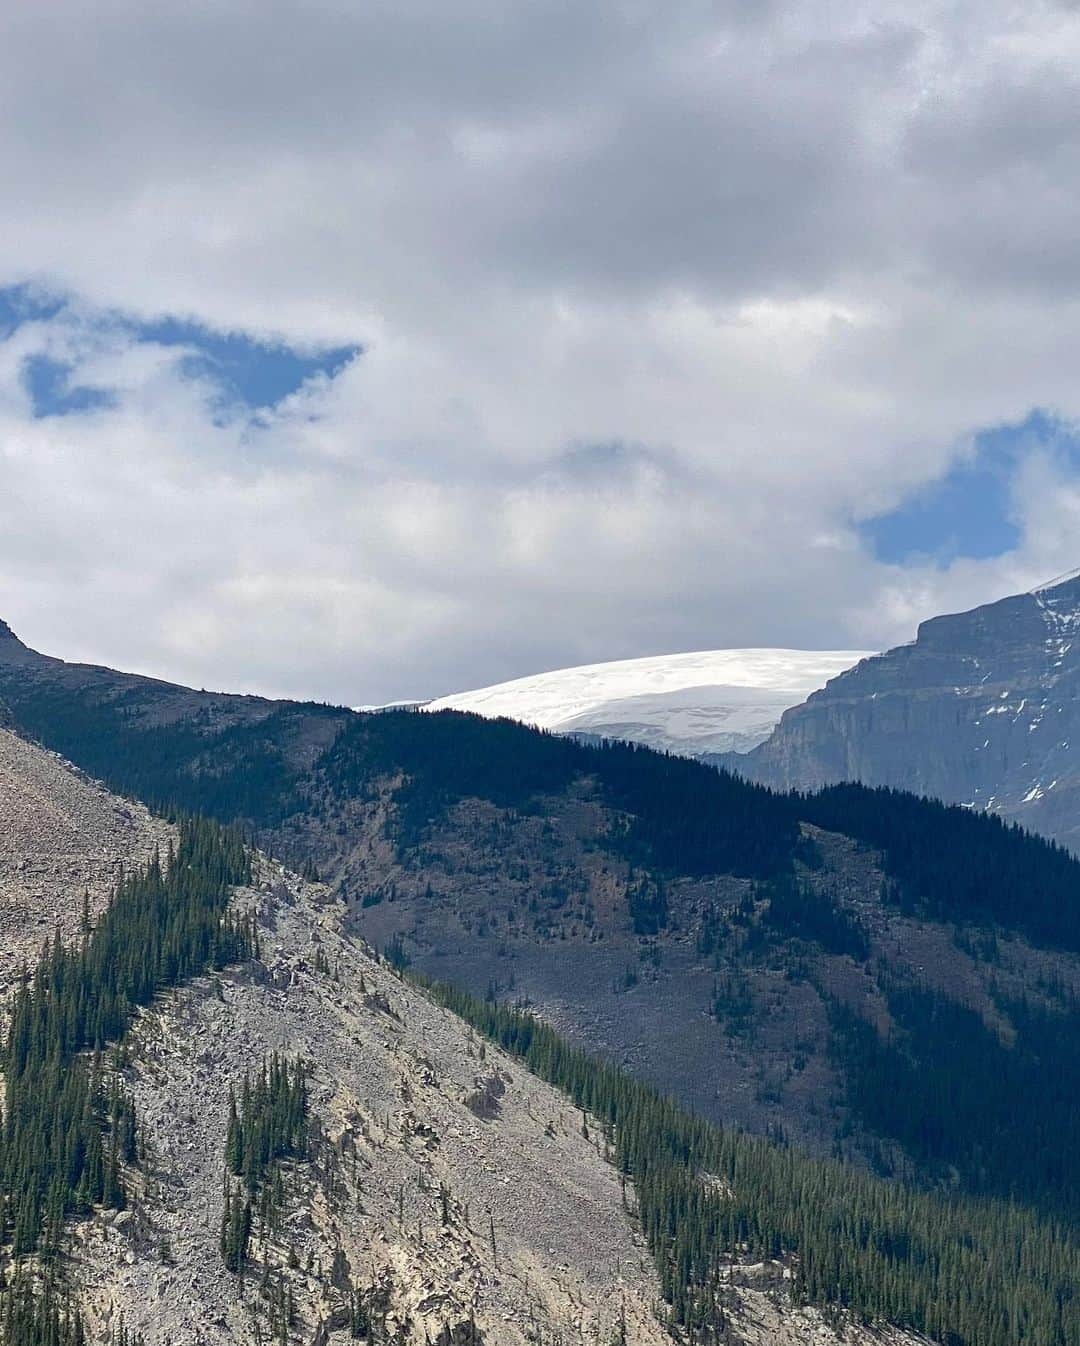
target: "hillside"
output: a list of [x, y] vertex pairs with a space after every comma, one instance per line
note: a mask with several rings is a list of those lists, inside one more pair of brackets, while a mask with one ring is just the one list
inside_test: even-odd
[[750, 778], [780, 788], [811, 789], [846, 780], [899, 788], [995, 813], [1080, 850], [1080, 696], [1080, 577], [1073, 575], [1044, 589], [1009, 597], [965, 613], [937, 617], [920, 625], [915, 642], [866, 660], [840, 675], [785, 715], [768, 740], [742, 757], [717, 759]]
[[[122, 1168], [126, 1199], [69, 1221], [61, 1292], [91, 1340], [198, 1343], [282, 1340], [492, 1343], [537, 1342], [669, 1342], [653, 1262], [634, 1214], [633, 1190], [606, 1159], [611, 1135], [565, 1097], [387, 967], [343, 929], [344, 910], [326, 889], [257, 856], [250, 881], [230, 894], [232, 920], [254, 920], [259, 948], [239, 965], [188, 980], [138, 1013], [114, 1067], [138, 1124], [136, 1157]], [[230, 1099], [243, 1097], [252, 1070], [275, 1053], [305, 1065], [306, 1152], [280, 1169], [281, 1192], [268, 1227], [256, 1221], [239, 1273], [222, 1260], [222, 1226]], [[59, 810], [79, 812], [88, 865], [82, 873], [71, 860], [74, 882], [92, 879], [94, 853], [115, 843], [111, 819], [126, 807], [54, 757], [11, 736], [3, 782], [7, 851], [12, 867], [43, 850]], [[902, 1346], [916, 1337], [880, 1326], [871, 1333], [789, 1298], [790, 1261], [739, 1255], [735, 1248], [724, 1272], [725, 1340], [756, 1346], [784, 1343], [875, 1342]], [[54, 917], [64, 895], [62, 881], [38, 893], [23, 917], [33, 927]], [[176, 830], [154, 822], [141, 838], [176, 847]], [[7, 911], [12, 871], [4, 871], [0, 902]]]
[[8, 990], [23, 963], [31, 963], [57, 928], [65, 940], [77, 936], [83, 916], [83, 894], [90, 917], [101, 911], [120, 872], [148, 863], [156, 846], [164, 849], [173, 830], [132, 800], [121, 800], [56, 756], [25, 741], [10, 729], [0, 727], [0, 942], [0, 995]]
[[[302, 880], [205, 824], [188, 821], [167, 838], [167, 866], [133, 871], [70, 951], [56, 943], [18, 995], [2, 1065], [7, 1078], [7, 1124], [0, 1152], [0, 1207], [19, 1214], [0, 1223], [0, 1319], [8, 1343], [223, 1342], [515, 1343], [707, 1343], [913, 1346], [921, 1339], [876, 1317], [923, 1323], [937, 1340], [1006, 1346], [1018, 1333], [1049, 1344], [1069, 1341], [1074, 1318], [1061, 1293], [1076, 1271], [1072, 1246], [1051, 1226], [1004, 1204], [938, 1203], [780, 1146], [718, 1131], [565, 1045], [533, 1019], [445, 988], [410, 985], [345, 931], [343, 908], [322, 884]], [[27, 1148], [28, 1135], [47, 1133], [67, 1115], [85, 1142], [53, 1179], [51, 1150]], [[13, 791], [21, 836], [40, 836], [49, 824], [46, 793]], [[19, 766], [36, 783], [60, 765], [29, 746]], [[86, 1082], [102, 1107], [67, 1112], [69, 1094]], [[48, 1202], [33, 1219], [26, 1202], [35, 1182], [47, 1182]], [[70, 1053], [63, 1077], [51, 1073], [56, 1050]], [[107, 1061], [84, 1050], [104, 1033]], [[62, 1026], [75, 1050], [47, 1043]], [[118, 988], [136, 999], [116, 1018]], [[91, 1178], [98, 1136], [105, 1170]], [[95, 1002], [109, 1013], [93, 1030]], [[135, 988], [156, 967], [148, 992]]]
[[19, 727], [98, 778], [120, 784], [123, 792], [153, 803], [180, 801], [185, 782], [196, 782], [199, 807], [210, 813], [236, 812], [251, 817], [268, 815], [284, 784], [306, 772], [352, 714], [346, 709], [185, 688], [155, 679], [90, 665], [72, 664], [31, 650], [0, 620], [0, 700]]
[[[616, 1173], [580, 1135], [580, 1118], [563, 1097], [493, 1049], [480, 1049], [470, 1029], [397, 980], [340, 930], [340, 908], [321, 886], [306, 884], [277, 865], [260, 862], [251, 887], [236, 893], [233, 910], [254, 913], [264, 933], [260, 959], [192, 984], [141, 1015], [130, 1038], [124, 1076], [132, 1092], [148, 1150], [134, 1177], [135, 1204], [119, 1214], [105, 1212], [76, 1226], [74, 1282], [91, 1333], [126, 1330], [150, 1343], [255, 1341], [269, 1309], [256, 1287], [267, 1266], [285, 1278], [294, 1301], [295, 1331], [308, 1340], [335, 1327], [347, 1298], [345, 1280], [377, 1290], [388, 1323], [402, 1341], [427, 1340], [474, 1321], [480, 1339], [514, 1342], [565, 1335], [604, 1339], [623, 1314], [631, 1342], [661, 1342], [650, 1261], [626, 1213]], [[86, 780], [60, 760], [4, 731], [0, 796], [3, 854], [0, 887], [7, 955], [22, 935], [28, 952], [58, 921], [64, 934], [83, 885], [96, 894], [90, 910], [98, 916], [102, 860], [134, 866], [176, 833]], [[277, 1050], [308, 1063], [316, 1155], [290, 1175], [289, 1215], [262, 1253], [249, 1291], [224, 1269], [218, 1247], [228, 1097], [254, 1063]], [[440, 1191], [448, 1192], [449, 1221], [440, 1222]], [[473, 1102], [488, 1091], [490, 1107]]]
[[[165, 687], [159, 694], [169, 714], [191, 697], [192, 716], [154, 727], [156, 685], [139, 681], [133, 710], [125, 708], [131, 680], [104, 670], [77, 670], [23, 650], [5, 665], [0, 645], [0, 690], [23, 726], [118, 787], [240, 822], [292, 867], [321, 874], [347, 906], [349, 928], [416, 967], [484, 993], [527, 998], [577, 1043], [612, 1057], [710, 1115], [858, 1159], [878, 1171], [1075, 1212], [1080, 1129], [1076, 1072], [1080, 984], [1080, 866], [1060, 851], [988, 817], [860, 787], [808, 797], [776, 795], [692, 761], [619, 745], [599, 747], [465, 714], [369, 714], [238, 699], [212, 712], [203, 695]], [[293, 749], [276, 751], [274, 728], [334, 736], [306, 767]]]
[[[344, 833], [357, 839], [343, 862], [303, 822], [292, 844], [310, 847], [350, 899], [355, 927], [381, 948], [398, 941], [418, 966], [442, 978], [528, 1000], [581, 1045], [602, 1051], [716, 1118], [763, 1131], [781, 1128], [804, 1144], [863, 1156], [881, 1171], [964, 1181], [975, 1188], [1054, 1202], [1077, 1189], [1066, 1135], [1079, 1137], [1075, 1046], [1080, 1035], [1080, 968], [1074, 903], [1078, 866], [1037, 840], [1025, 844], [990, 821], [918, 804], [888, 853], [867, 845], [874, 821], [901, 815], [904, 801], [860, 795], [866, 803], [750, 797], [776, 849], [723, 853], [726, 780], [689, 761], [658, 759], [673, 776], [658, 786], [677, 809], [677, 841], [668, 851], [664, 815], [638, 814], [637, 844], [629, 847], [602, 773], [615, 770], [611, 758], [587, 749], [562, 789], [530, 792], [525, 753], [571, 749], [508, 726], [498, 760], [512, 764], [519, 791], [511, 795], [466, 776], [461, 794], [428, 804], [417, 828], [407, 787], [358, 798], [327, 796], [325, 823], [331, 840]], [[874, 1025], [883, 1054], [901, 1046], [915, 1068], [903, 1094], [882, 1086], [883, 1112], [866, 1080], [890, 1066], [853, 1046], [857, 1024]], [[997, 912], [977, 904], [942, 861], [936, 898], [902, 842], [919, 837], [926, 858], [953, 849], [983, 899], [1001, 899]], [[481, 722], [448, 719], [440, 726], [462, 764], [491, 738]], [[693, 798], [701, 808], [712, 847], [698, 862], [683, 812]], [[379, 718], [348, 737], [387, 736], [392, 722]], [[830, 812], [849, 816], [867, 840], [842, 835]], [[332, 760], [335, 778], [349, 780], [341, 742]], [[655, 759], [614, 748], [609, 757], [641, 761], [656, 770]], [[415, 760], [400, 741], [391, 755], [409, 771]], [[795, 811], [830, 822], [830, 829], [795, 821]], [[1029, 878], [1014, 889], [1009, 856]], [[427, 738], [429, 780], [436, 773], [433, 739]], [[923, 1010], [937, 1016], [939, 1031], [922, 1023]], [[1046, 877], [1045, 908], [1039, 900], [1040, 865]], [[951, 1125], [959, 1110], [970, 1117], [965, 1127]], [[1023, 1089], [1007, 1066], [1026, 1071]], [[744, 823], [736, 827], [740, 842], [752, 840]], [[412, 716], [398, 726], [422, 734]]]
[[564, 669], [439, 698], [425, 705], [427, 710], [458, 710], [493, 717], [504, 716], [556, 732], [624, 739], [662, 750], [697, 756], [707, 753], [747, 751], [768, 737], [785, 709], [798, 703], [827, 680], [867, 656], [864, 652], [769, 649], [725, 649], [606, 662]]

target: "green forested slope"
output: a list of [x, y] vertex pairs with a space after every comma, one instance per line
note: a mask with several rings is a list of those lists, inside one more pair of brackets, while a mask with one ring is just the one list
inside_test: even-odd
[[441, 984], [428, 988], [435, 997], [569, 1095], [612, 1136], [615, 1162], [634, 1180], [642, 1221], [675, 1321], [695, 1340], [712, 1341], [723, 1326], [723, 1269], [736, 1253], [754, 1258], [793, 1255], [795, 1295], [813, 1303], [843, 1305], [867, 1321], [885, 1320], [917, 1329], [950, 1346], [1066, 1346], [1080, 1341], [1080, 1246], [1066, 1226], [1005, 1202], [936, 1198], [899, 1184], [887, 1183], [837, 1162], [813, 1159], [791, 1148], [722, 1129], [685, 1113], [669, 1099], [560, 1040], [555, 1032], [529, 1015]]
[[[622, 745], [587, 745], [468, 715], [394, 712], [360, 716], [345, 710], [195, 693], [99, 670], [84, 671], [24, 653], [17, 664], [0, 663], [0, 690], [18, 725], [123, 792], [240, 822], [299, 868], [314, 862], [333, 878], [348, 871], [356, 907], [402, 890], [400, 912], [437, 904], [460, 889], [462, 868], [503, 876], [524, 873], [513, 955], [529, 947], [557, 973], [567, 937], [599, 952], [618, 926], [635, 942], [616, 972], [640, 1003], [651, 993], [643, 969], [663, 968], [664, 950], [691, 941], [716, 964], [716, 1031], [751, 1043], [777, 1002], [776, 973], [787, 989], [807, 985], [834, 1006], [829, 1057], [839, 1077], [836, 1088], [826, 1078], [804, 1106], [826, 1109], [835, 1093], [846, 1111], [845, 1150], [852, 1134], [880, 1143], [881, 1170], [1080, 1214], [1080, 1146], [1066, 1142], [1046, 1153], [1052, 1136], [1075, 1137], [1080, 1129], [1080, 1098], [1076, 1089], [1080, 929], [1080, 864], [1065, 851], [987, 816], [892, 791], [840, 785], [809, 796], [775, 794], [704, 765]], [[799, 824], [806, 822], [848, 837], [880, 857], [886, 881], [864, 892], [814, 888], [815, 847]], [[599, 851], [621, 911], [598, 916], [591, 892], [581, 899], [573, 922], [557, 920], [570, 895], [585, 893], [589, 855]], [[533, 888], [517, 839], [538, 822], [560, 846], [558, 867]], [[957, 941], [956, 976], [939, 966], [933, 986], [918, 971], [927, 932]], [[499, 910], [477, 912], [476, 931], [450, 932], [462, 948], [482, 948]], [[754, 883], [756, 893], [725, 905], [709, 885], [717, 875]], [[587, 838], [550, 821], [579, 803], [593, 819]], [[483, 800], [492, 816], [468, 829], [456, 809]], [[378, 886], [353, 889], [350, 867], [360, 853]], [[800, 1071], [806, 1050], [793, 1039], [787, 1073]], [[742, 1013], [724, 1016], [725, 988], [735, 987]], [[371, 860], [374, 835], [386, 841], [381, 871]], [[681, 1011], [695, 1020], [710, 1007], [704, 996]], [[680, 885], [699, 884], [690, 906], [680, 905]], [[1044, 960], [1024, 954], [1025, 940], [1048, 952]], [[895, 960], [905, 940], [914, 952], [900, 967]]]

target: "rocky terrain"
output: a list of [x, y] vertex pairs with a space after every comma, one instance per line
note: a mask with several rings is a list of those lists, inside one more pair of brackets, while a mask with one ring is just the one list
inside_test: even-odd
[[[396, 975], [347, 929], [345, 907], [324, 884], [303, 881], [273, 861], [259, 859], [251, 887], [236, 892], [234, 909], [257, 917], [261, 946], [258, 959], [170, 992], [140, 1016], [129, 1038], [122, 1069], [141, 1123], [143, 1156], [127, 1177], [133, 1198], [124, 1212], [103, 1212], [75, 1227], [66, 1274], [94, 1340], [115, 1340], [122, 1329], [152, 1346], [269, 1341], [275, 1304], [292, 1303], [289, 1341], [348, 1341], [350, 1292], [364, 1293], [389, 1339], [405, 1343], [660, 1343], [669, 1339], [651, 1260], [634, 1220], [634, 1194], [605, 1159], [603, 1132], [544, 1084]], [[90, 782], [56, 757], [6, 732], [0, 803], [6, 849], [0, 891], [6, 938], [29, 947], [58, 918], [69, 931], [63, 896], [71, 884], [93, 888], [95, 911], [115, 866], [134, 863], [168, 840], [169, 829]], [[274, 1051], [305, 1062], [310, 1069], [311, 1141], [308, 1158], [290, 1163], [285, 1174], [285, 1216], [277, 1232], [255, 1237], [244, 1278], [225, 1270], [219, 1247], [229, 1089]], [[728, 1276], [730, 1340], [754, 1346], [812, 1343], [914, 1340], [894, 1329], [874, 1332], [791, 1305], [783, 1263], [747, 1264], [734, 1257]], [[60, 858], [47, 869], [53, 844]]]
[[173, 830], [135, 802], [119, 799], [54, 754], [27, 742], [10, 729], [0, 727], [0, 995], [5, 991], [24, 962], [33, 962], [44, 939], [52, 937], [57, 928], [66, 941], [76, 936], [82, 919], [84, 893], [91, 916], [101, 909], [122, 870], [146, 864], [157, 846], [164, 852]]
[[[143, 1018], [135, 1034], [129, 1074], [148, 1139], [147, 1187], [135, 1213], [84, 1232], [83, 1293], [101, 1327], [115, 1326], [121, 1315], [150, 1342], [253, 1340], [259, 1318], [269, 1336], [261, 1279], [283, 1277], [295, 1299], [297, 1326], [309, 1340], [347, 1325], [347, 1288], [385, 1291], [389, 1325], [406, 1341], [422, 1341], [473, 1323], [483, 1341], [605, 1341], [623, 1316], [632, 1342], [663, 1341], [649, 1256], [627, 1213], [616, 1173], [582, 1134], [582, 1119], [563, 1098], [493, 1049], [485, 1050], [459, 1021], [398, 980], [340, 931], [339, 909], [324, 892], [264, 864], [256, 888], [237, 894], [238, 906], [256, 911], [264, 931], [262, 961], [186, 989]], [[315, 1139], [310, 1162], [295, 1165], [288, 1178], [288, 1213], [281, 1232], [258, 1248], [246, 1287], [224, 1269], [218, 1247], [228, 1092], [263, 1055], [275, 1050], [310, 1063]]]
[[785, 713], [770, 738], [749, 753], [715, 758], [750, 778], [780, 788], [811, 789], [846, 779], [891, 786], [994, 812], [1080, 851], [1080, 578], [1074, 575], [1039, 591], [1013, 596], [962, 614], [937, 617], [920, 625], [915, 641], [859, 663]]
[[[637, 934], [629, 914], [630, 892], [647, 881], [632, 865], [603, 848], [607, 817], [585, 787], [574, 801], [549, 800], [530, 818], [478, 801], [463, 802], [426, 834], [421, 848], [403, 853], [387, 842], [377, 806], [369, 803], [367, 826], [336, 878], [349, 895], [351, 926], [380, 949], [399, 936], [418, 967], [436, 977], [526, 1000], [580, 1046], [601, 1052], [715, 1119], [761, 1132], [779, 1127], [798, 1142], [827, 1153], [841, 1130], [852, 1153], [858, 1148], [831, 1049], [829, 1005], [840, 1000], [885, 1032], [891, 1027], [886, 988], [906, 978], [937, 989], [976, 1011], [994, 1032], [1002, 1031], [995, 996], [1029, 994], [1037, 1003], [1043, 983], [1080, 996], [1080, 957], [1035, 947], [1018, 936], [996, 941], [992, 963], [950, 923], [915, 918], [884, 899], [880, 855], [845, 837], [806, 826], [815, 848], [814, 865], [796, 864], [800, 882], [836, 905], [866, 934], [867, 946], [856, 953], [831, 951], [812, 940], [786, 938], [763, 921], [765, 905], [754, 881], [730, 876], [670, 879], [666, 883], [667, 926], [648, 935]], [[717, 1010], [717, 987], [728, 993]]]

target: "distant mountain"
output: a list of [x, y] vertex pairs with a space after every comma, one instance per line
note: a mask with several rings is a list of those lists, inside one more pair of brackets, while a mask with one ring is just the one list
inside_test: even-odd
[[470, 711], [488, 717], [504, 716], [561, 733], [621, 739], [689, 756], [732, 751], [745, 753], [769, 736], [785, 709], [798, 703], [829, 679], [868, 656], [862, 651], [810, 651], [764, 648], [730, 649], [656, 656], [586, 665], [539, 674], [434, 700], [425, 709]]
[[[11, 1031], [0, 1051], [6, 1094], [0, 1193], [0, 1315], [6, 1346], [81, 1346], [85, 1342], [194, 1346], [310, 1341], [325, 1346], [534, 1346], [538, 1342], [771, 1346], [812, 1341], [818, 1346], [1013, 1346], [1017, 1339], [1062, 1346], [1076, 1339], [1080, 1254], [1058, 1221], [1000, 1200], [920, 1192], [836, 1160], [814, 1160], [777, 1133], [769, 1141], [712, 1127], [602, 1062], [589, 1059], [521, 1010], [406, 975], [406, 940], [391, 937], [381, 958], [355, 933], [355, 911], [314, 875], [303, 878], [206, 821], [166, 822], [115, 796], [11, 729], [0, 729], [0, 909], [7, 917], [0, 971], [41, 958], [10, 1002]], [[620, 848], [655, 841], [664, 803], [648, 800], [654, 771], [676, 797], [669, 835], [703, 781], [726, 848], [746, 829], [756, 846], [729, 861], [768, 872], [793, 845], [812, 871], [849, 890], [871, 858], [822, 835], [820, 854], [798, 837], [788, 803], [695, 764], [623, 747], [601, 751], [470, 716], [391, 713], [348, 719], [333, 752], [291, 800], [310, 827], [326, 809], [383, 875], [380, 913], [446, 899], [413, 886], [450, 871], [468, 886], [460, 861], [498, 881], [488, 853], [513, 861], [515, 881], [537, 861], [565, 879], [593, 873], [598, 899], [629, 872], [629, 916], [655, 933], [618, 941], [621, 909], [597, 910], [620, 966], [635, 942], [655, 951], [612, 992], [641, 1026], [679, 999], [685, 972], [704, 971], [712, 1003], [691, 1008], [725, 1067], [735, 1039], [764, 1030], [773, 1047], [753, 1085], [773, 1131], [783, 1074], [809, 1095], [822, 1084], [809, 970], [843, 997], [860, 997], [861, 915], [816, 889], [672, 885], [669, 909], [648, 869], [627, 867]], [[1015, 1060], [998, 1091], [954, 1092], [949, 1107], [972, 1101], [995, 1122], [1014, 1096], [1030, 1099], [1058, 1049], [1037, 1003], [1025, 1003], [1041, 1052], [1031, 1060], [1023, 1019], [1010, 1052], [968, 1011], [963, 1045]], [[90, 676], [84, 723], [114, 716], [119, 765], [144, 738], [123, 728], [126, 682], [100, 670], [71, 671], [66, 733], [79, 718], [77, 684]], [[1025, 1137], [1024, 1181], [1052, 1182], [1076, 1150], [1060, 1123], [1062, 1099]], [[562, 926], [552, 963], [564, 962], [578, 903], [532, 874], [542, 924]], [[588, 771], [650, 826], [577, 840], [606, 818], [602, 794], [588, 800]], [[1019, 942], [998, 960], [995, 1015], [1016, 1014], [1006, 995], [1031, 952]], [[838, 1004], [841, 1045], [867, 1058], [863, 1018]], [[903, 1058], [877, 1063], [913, 1073], [923, 1049], [918, 999]], [[974, 1144], [978, 1165], [999, 1175], [1011, 1136], [993, 1149]], [[224, 715], [232, 779], [244, 758], [235, 717]], [[1039, 855], [997, 829], [998, 859]], [[170, 721], [157, 731], [178, 755], [191, 725]], [[502, 920], [506, 890], [479, 906], [480, 919]], [[775, 1068], [795, 1014], [794, 1068]], [[902, 1091], [917, 1130], [920, 1092], [907, 1077]], [[956, 960], [932, 933], [918, 954]], [[33, 661], [20, 656], [22, 696], [29, 707]], [[1062, 1157], [1047, 1156], [1043, 1132], [1053, 1133]], [[471, 919], [470, 896], [446, 917]], [[776, 992], [790, 982], [797, 1000], [781, 1005]], [[887, 1008], [912, 1020], [902, 995]], [[963, 817], [987, 838], [990, 821]], [[966, 1115], [955, 1138], [967, 1155]], [[763, 822], [777, 843], [761, 851]]]
[[1075, 1213], [1080, 1142], [1076, 1043], [1080, 1037], [1080, 863], [1035, 837], [1005, 829], [999, 819], [897, 793], [845, 785], [808, 797], [777, 794], [696, 761], [621, 743], [602, 746], [475, 715], [392, 710], [377, 714], [196, 691], [36, 654], [9, 634], [0, 639], [0, 694], [16, 725], [124, 793], [235, 822], [293, 869], [322, 875], [343, 905], [347, 930], [475, 993], [527, 999], [576, 1044], [614, 1059], [711, 1117], [871, 1164], [881, 1172]]
[[1080, 574], [1072, 574], [1034, 591], [1010, 597], [961, 614], [940, 616], [921, 624], [915, 641], [864, 661], [837, 676], [798, 707], [787, 710], [769, 739], [744, 756], [713, 758], [752, 779], [779, 788], [813, 789], [847, 779], [894, 787], [997, 813], [1080, 851]]

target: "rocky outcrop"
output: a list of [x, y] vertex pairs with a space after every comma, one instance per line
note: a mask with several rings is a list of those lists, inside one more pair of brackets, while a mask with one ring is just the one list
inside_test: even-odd
[[84, 894], [91, 917], [103, 907], [122, 870], [145, 864], [158, 846], [164, 852], [174, 830], [136, 803], [120, 799], [52, 753], [17, 736], [0, 722], [0, 995], [10, 983], [24, 961], [34, 961], [44, 939], [59, 930], [63, 939], [75, 938], [82, 917]]
[[[184, 989], [141, 1019], [133, 1037], [128, 1079], [148, 1142], [136, 1217], [117, 1228], [115, 1217], [80, 1230], [80, 1294], [102, 1336], [122, 1320], [149, 1345], [269, 1341], [272, 1297], [263, 1288], [283, 1283], [294, 1301], [294, 1332], [304, 1340], [347, 1341], [349, 1289], [384, 1300], [389, 1339], [407, 1343], [441, 1340], [515, 1344], [534, 1340], [605, 1341], [624, 1317], [630, 1342], [659, 1346], [666, 1338], [655, 1310], [658, 1293], [648, 1252], [625, 1206], [617, 1174], [582, 1132], [581, 1117], [562, 1096], [492, 1047], [482, 1045], [462, 1022], [398, 979], [340, 929], [340, 904], [269, 862], [262, 862], [254, 888], [238, 892], [234, 905], [259, 917], [261, 960]], [[229, 1089], [268, 1053], [277, 1049], [310, 1065], [311, 1156], [286, 1172], [286, 1214], [275, 1234], [255, 1241], [246, 1282], [224, 1268], [218, 1246]], [[498, 1079], [497, 1106], [480, 1114], [472, 1104], [478, 1080]]]
[[1014, 596], [961, 614], [936, 617], [920, 625], [915, 642], [866, 660], [832, 680], [801, 705], [787, 711], [769, 739], [751, 753], [714, 759], [754, 780], [782, 788], [810, 789], [844, 780], [896, 787], [996, 812], [1080, 851], [1080, 576], [1072, 576], [1041, 590]]

